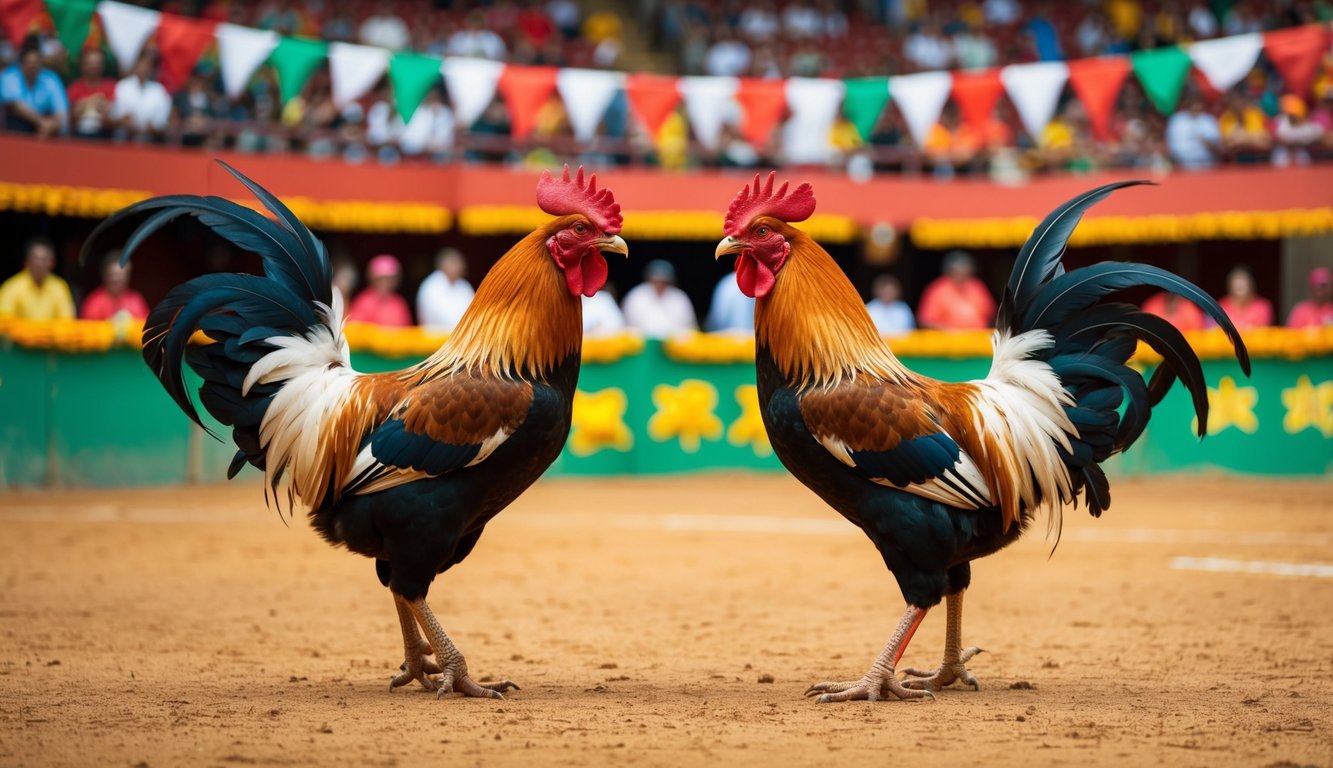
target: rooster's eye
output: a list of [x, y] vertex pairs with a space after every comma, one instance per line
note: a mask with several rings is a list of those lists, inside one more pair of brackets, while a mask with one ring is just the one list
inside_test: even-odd
[[756, 235], [759, 237], [766, 237], [769, 233], [769, 228], [765, 226], [762, 226], [756, 230]]
[[585, 224], [581, 223], [576, 223], [573, 228], [575, 233], [579, 235], [583, 235], [587, 233], [587, 228]]

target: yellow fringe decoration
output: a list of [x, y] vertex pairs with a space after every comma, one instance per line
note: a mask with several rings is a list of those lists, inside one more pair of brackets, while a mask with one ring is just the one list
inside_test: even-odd
[[[628, 240], [713, 240], [722, 238], [723, 216], [719, 211], [676, 211], [626, 212], [621, 234]], [[459, 231], [467, 235], [524, 234], [552, 220], [551, 216], [533, 206], [477, 206], [462, 207], [458, 217]], [[801, 224], [801, 228], [817, 240], [828, 243], [844, 243], [853, 241], [860, 236], [860, 228], [851, 217], [831, 215], [817, 215]]]

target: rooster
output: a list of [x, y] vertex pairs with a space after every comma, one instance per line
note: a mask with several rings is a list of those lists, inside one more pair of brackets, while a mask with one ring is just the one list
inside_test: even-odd
[[[1208, 396], [1199, 360], [1175, 327], [1111, 296], [1124, 288], [1152, 286], [1178, 294], [1201, 306], [1229, 336], [1242, 369], [1249, 375], [1248, 354], [1235, 328], [1218, 305], [1196, 286], [1166, 271], [1146, 265], [1107, 262], [1066, 273], [1060, 262], [1066, 242], [1086, 209], [1119, 188], [1146, 182], [1128, 181], [1097, 188], [1057, 208], [1034, 231], [1018, 257], [1000, 303], [993, 340], [994, 358], [987, 378], [964, 383], [941, 382], [915, 374], [902, 365], [878, 335], [856, 291], [827, 252], [791, 223], [808, 219], [817, 205], [810, 184], [775, 190], [773, 173], [763, 185], [758, 175], [731, 202], [717, 256], [736, 254], [739, 289], [755, 298], [757, 388], [763, 421], [776, 454], [790, 472], [871, 538], [896, 580], [908, 606], [880, 657], [860, 680], [815, 683], [805, 692], [822, 702], [927, 696], [958, 681], [980, 688], [965, 664], [979, 649], [961, 647], [961, 613], [972, 561], [1012, 544], [1042, 511], [1058, 540], [1062, 507], [1084, 501], [1095, 518], [1110, 506], [1109, 484], [1100, 463], [1131, 446], [1144, 430], [1151, 411], [1179, 377], [1192, 395], [1201, 438], [1207, 425]], [[942, 663], [936, 670], [894, 670], [927, 610], [946, 600], [946, 641]], [[1148, 382], [1126, 364], [1141, 339], [1162, 355], [1163, 361]]]
[[[581, 296], [593, 296], [608, 278], [604, 252], [627, 254], [619, 206], [609, 190], [596, 188], [596, 177], [542, 174], [535, 193], [541, 210], [558, 217], [522, 239], [493, 266], [451, 337], [427, 360], [399, 372], [368, 375], [353, 371], [342, 327], [344, 298], [333, 289], [326, 248], [277, 198], [224, 163], [225, 168], [255, 195], [274, 219], [220, 198], [179, 195], [154, 198], [126, 208], [99, 226], [88, 243], [117, 222], [143, 218], [123, 248], [123, 264], [146, 238], [175, 218], [192, 215], [221, 237], [261, 257], [264, 275], [208, 274], [175, 287], [146, 319], [143, 357], [180, 409], [204, 427], [181, 373], [183, 360], [203, 379], [198, 401], [219, 422], [230, 427], [237, 451], [228, 471], [230, 479], [247, 463], [264, 471], [265, 498], [307, 509], [314, 528], [328, 542], [373, 559], [379, 579], [392, 593], [402, 631], [405, 659], [389, 690], [416, 681], [429, 690], [495, 699], [516, 685], [509, 681], [479, 684], [425, 601], [432, 580], [472, 552], [487, 522], [529, 487], [557, 457], [568, 435], [582, 343]], [[189, 343], [198, 330], [212, 343]]]

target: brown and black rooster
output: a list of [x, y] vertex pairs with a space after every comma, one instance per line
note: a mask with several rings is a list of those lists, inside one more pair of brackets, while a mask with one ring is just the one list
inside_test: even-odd
[[[226, 240], [261, 257], [265, 274], [208, 274], [176, 287], [150, 314], [144, 332], [144, 358], [183, 412], [202, 425], [182, 374], [183, 361], [203, 379], [198, 401], [216, 420], [229, 427], [238, 450], [228, 473], [233, 477], [247, 462], [265, 471], [265, 497], [306, 508], [315, 528], [328, 541], [375, 560], [377, 575], [393, 595], [403, 635], [405, 660], [390, 688], [416, 681], [429, 690], [500, 699], [513, 682], [478, 684], [469, 677], [466, 662], [425, 602], [434, 577], [462, 561], [474, 548], [487, 522], [529, 487], [557, 457], [569, 432], [582, 343], [581, 296], [593, 296], [607, 280], [606, 252], [627, 253], [619, 207], [609, 190], [596, 188], [595, 177], [541, 175], [536, 198], [542, 210], [558, 217], [522, 239], [491, 268], [455, 331], [437, 352], [418, 365], [394, 373], [364, 374], [352, 370], [343, 329], [343, 298], [333, 287], [325, 246], [273, 195], [227, 167], [270, 211], [273, 219], [218, 197], [166, 196], [138, 203], [109, 218], [94, 234], [127, 219], [142, 220], [124, 247], [124, 262], [147, 237], [173, 219], [192, 215]], [[190, 344], [195, 331], [202, 331], [211, 343]]]
[[[993, 340], [994, 358], [988, 377], [965, 383], [940, 382], [905, 369], [876, 332], [861, 299], [829, 254], [791, 223], [806, 220], [816, 208], [810, 185], [774, 190], [774, 175], [741, 190], [725, 216], [725, 235], [715, 254], [737, 256], [736, 277], [743, 292], [756, 298], [756, 365], [760, 411], [774, 450], [785, 466], [803, 483], [869, 536], [897, 581], [908, 606], [888, 644], [868, 672], [857, 681], [816, 683], [806, 692], [824, 702], [887, 697], [918, 698], [960, 680], [978, 686], [965, 664], [978, 650], [961, 645], [962, 596], [970, 581], [970, 562], [1011, 544], [1043, 510], [1058, 532], [1062, 507], [1083, 500], [1094, 517], [1110, 506], [1108, 479], [1098, 464], [1130, 446], [1142, 434], [1152, 409], [1179, 377], [1193, 396], [1201, 436], [1207, 423], [1207, 392], [1199, 360], [1176, 328], [1111, 295], [1129, 287], [1152, 286], [1181, 295], [1202, 307], [1230, 337], [1243, 371], [1250, 372], [1247, 352], [1235, 328], [1216, 302], [1187, 280], [1148, 265], [1107, 262], [1066, 273], [1059, 262], [1069, 236], [1088, 207], [1132, 181], [1099, 187], [1059, 207], [1038, 226], [1020, 252], [1001, 301]], [[904, 650], [929, 608], [947, 601], [946, 647], [938, 670], [907, 670], [903, 681], [894, 672]], [[1126, 364], [1141, 339], [1164, 357], [1149, 382]]]

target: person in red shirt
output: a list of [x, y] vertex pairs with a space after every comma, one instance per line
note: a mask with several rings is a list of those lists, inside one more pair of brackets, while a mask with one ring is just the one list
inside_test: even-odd
[[[1246, 266], [1238, 266], [1229, 272], [1227, 280], [1228, 293], [1219, 299], [1219, 304], [1237, 328], [1243, 330], [1251, 328], [1272, 326], [1274, 315], [1272, 304], [1266, 299], [1257, 294], [1253, 275]], [[1208, 322], [1210, 328], [1216, 324]]]
[[1288, 326], [1295, 328], [1333, 327], [1333, 270], [1322, 266], [1312, 270], [1309, 276], [1310, 298], [1297, 304], [1292, 310], [1288, 319]]
[[110, 137], [112, 125], [111, 112], [115, 91], [115, 81], [104, 76], [104, 55], [99, 48], [87, 48], [81, 54], [79, 66], [80, 76], [67, 87], [67, 94], [70, 110], [71, 131], [76, 137], [103, 139]]
[[395, 257], [382, 253], [370, 260], [367, 270], [368, 286], [353, 301], [347, 313], [347, 321], [372, 323], [380, 326], [401, 327], [412, 325], [409, 308], [405, 299], [396, 292], [401, 280], [401, 265]]
[[102, 277], [102, 285], [90, 293], [83, 302], [79, 314], [81, 319], [90, 320], [118, 320], [130, 319], [143, 320], [149, 314], [149, 307], [141, 294], [129, 287], [131, 268], [128, 264], [122, 267], [119, 263], [121, 253], [118, 249], [109, 252], [103, 262]]
[[1160, 317], [1167, 320], [1180, 331], [1193, 331], [1203, 329], [1205, 325], [1205, 315], [1195, 304], [1175, 294], [1162, 291], [1150, 297], [1142, 306], [1143, 311]]
[[970, 255], [960, 249], [947, 253], [943, 261], [943, 275], [930, 283], [922, 294], [917, 317], [923, 327], [942, 329], [974, 329], [987, 328], [993, 323], [997, 305], [983, 282], [975, 276], [975, 263]]

